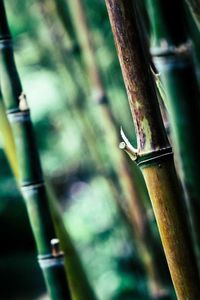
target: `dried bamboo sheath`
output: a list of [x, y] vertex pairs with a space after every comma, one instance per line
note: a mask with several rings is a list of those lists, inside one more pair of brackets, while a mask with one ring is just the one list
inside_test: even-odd
[[45, 279], [50, 296], [54, 300], [71, 299], [66, 276], [64, 269], [64, 261], [62, 252], [59, 249], [59, 242], [56, 238], [56, 235], [48, 203], [46, 188], [43, 179], [42, 170], [36, 145], [30, 116], [30, 112], [22, 88], [15, 64], [13, 53], [11, 36], [8, 27], [3, 0], [0, 3], [0, 71], [2, 91], [9, 120], [14, 134], [19, 168], [19, 181], [26, 205], [38, 252], [38, 257]]
[[154, 84], [146, 57], [148, 57], [141, 43], [137, 26], [135, 11], [129, 0], [106, 0], [107, 7], [116, 45], [129, 100], [137, 135], [138, 148], [137, 153], [137, 159], [140, 166], [147, 185], [159, 229], [163, 246], [178, 299], [184, 300], [186, 299], [193, 300], [198, 299], [200, 293], [198, 272], [190, 239], [183, 213], [181, 203], [179, 185], [175, 171], [171, 147], [168, 142], [162, 121], [155, 90]]

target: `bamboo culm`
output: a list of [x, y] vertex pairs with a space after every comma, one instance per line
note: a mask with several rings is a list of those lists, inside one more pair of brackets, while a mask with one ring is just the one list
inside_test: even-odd
[[[199, 173], [200, 163], [199, 155], [200, 149], [200, 143], [196, 136], [196, 131], [200, 130], [200, 118], [199, 120], [200, 108], [199, 101], [200, 93], [193, 60], [192, 48], [184, 22], [185, 18], [183, 2], [177, 0], [172, 3], [168, 1], [159, 2], [156, 0], [148, 0], [148, 6], [149, 17], [151, 24], [152, 31], [151, 36], [151, 51], [155, 65], [158, 70], [166, 92], [168, 113], [172, 130], [172, 138], [174, 149], [177, 149], [177, 160], [181, 169], [181, 176], [183, 181], [183, 185], [186, 195], [189, 214], [191, 223], [193, 236], [195, 243], [198, 261], [200, 262], [200, 235], [199, 231], [200, 223], [199, 219], [200, 209], [200, 203], [199, 199], [200, 191], [200, 171]], [[155, 19], [155, 14], [159, 19], [159, 25]]]
[[148, 53], [141, 42], [137, 25], [135, 10], [135, 0], [132, 4], [127, 0], [106, 0], [107, 8], [114, 36], [119, 59], [122, 71], [137, 135], [137, 141], [138, 149], [133, 151], [134, 156], [142, 171], [150, 196], [161, 238], [177, 297], [179, 300], [183, 300], [187, 299], [192, 300], [198, 299], [200, 292], [198, 271], [190, 237], [186, 222], [180, 197], [180, 188], [174, 166], [172, 150], [168, 142], [161, 116], [152, 75], [147, 61]]
[[0, 1], [0, 71], [2, 92], [5, 105], [7, 112], [8, 118], [12, 128], [15, 141], [19, 170], [19, 182], [27, 209], [30, 222], [38, 251], [38, 260], [43, 272], [48, 291], [51, 299], [56, 300], [71, 299], [70, 292], [68, 287], [66, 274], [64, 268], [64, 260], [62, 251], [58, 248], [60, 243], [56, 236], [55, 229], [53, 224], [47, 197], [47, 193], [44, 181], [40, 162], [34, 137], [30, 114], [25, 95], [24, 95], [14, 59], [11, 36], [8, 25], [3, 1]]

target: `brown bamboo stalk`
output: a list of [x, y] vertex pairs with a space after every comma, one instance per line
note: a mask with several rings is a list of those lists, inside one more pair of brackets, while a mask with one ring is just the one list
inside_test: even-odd
[[133, 226], [137, 241], [138, 249], [148, 274], [150, 285], [150, 289], [153, 297], [166, 293], [162, 280], [162, 276], [159, 271], [161, 265], [158, 265], [158, 261], [155, 255], [156, 254], [155, 250], [156, 246], [152, 236], [146, 212], [137, 183], [139, 183], [136, 178], [132, 179], [132, 172], [123, 153], [115, 149], [120, 141], [118, 129], [119, 127], [117, 124], [108, 102], [108, 99], [97, 63], [95, 55], [95, 51], [93, 42], [85, 13], [84, 7], [82, 2], [78, 0], [73, 0], [69, 2], [71, 14], [73, 15], [73, 20], [84, 61], [87, 71], [93, 96], [95, 103], [99, 104], [100, 114], [104, 121], [104, 130], [106, 134], [108, 145], [113, 149], [111, 157], [116, 167], [116, 171], [129, 206], [129, 212]]
[[143, 46], [139, 36], [139, 32], [136, 20], [135, 8], [129, 0], [106, 0], [107, 8], [114, 36], [119, 59], [126, 87], [137, 135], [137, 140], [138, 148], [135, 154], [137, 157], [137, 161], [141, 168], [149, 192], [161, 237], [170, 272], [178, 299], [185, 300], [185, 299], [194, 300], [199, 298], [200, 293], [198, 272], [190, 237], [188, 231], [181, 203], [179, 182], [175, 171], [172, 153], [163, 125], [155, 90], [155, 87], [147, 60], [148, 54], [147, 50]]

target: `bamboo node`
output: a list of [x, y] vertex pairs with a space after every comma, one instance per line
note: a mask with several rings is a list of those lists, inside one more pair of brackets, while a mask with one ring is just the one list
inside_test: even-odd
[[23, 91], [19, 97], [19, 107], [20, 111], [25, 111], [29, 110], [29, 109], [25, 93]]

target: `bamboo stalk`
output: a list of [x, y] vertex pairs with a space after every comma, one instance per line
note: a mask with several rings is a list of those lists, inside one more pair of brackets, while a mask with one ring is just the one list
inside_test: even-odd
[[[110, 183], [110, 186], [114, 188], [113, 190], [115, 197], [118, 193], [118, 191], [114, 191], [115, 188], [110, 176], [100, 150], [99, 149], [98, 144], [93, 142], [96, 138], [96, 133], [93, 126], [91, 124], [90, 118], [86, 111], [86, 105], [85, 101], [86, 95], [81, 83], [78, 79], [77, 73], [83, 73], [80, 67], [80, 65], [75, 62], [73, 48], [68, 48], [68, 55], [66, 56], [66, 51], [65, 44], [62, 37], [59, 31], [58, 25], [53, 14], [55, 8], [50, 1], [39, 1], [40, 9], [46, 23], [49, 28], [51, 24], [54, 24], [53, 29], [49, 31], [53, 42], [59, 42], [59, 47], [56, 47], [57, 52], [59, 57], [59, 61], [63, 68], [63, 72], [66, 77], [70, 76], [75, 90], [75, 94], [74, 99], [67, 104], [75, 120], [78, 127], [81, 132], [87, 146], [86, 151], [89, 151], [92, 162], [92, 168], [99, 173], [104, 175]], [[73, 45], [73, 41], [69, 40], [68, 41], [69, 35], [68, 32], [66, 37], [67, 41], [66, 45]], [[65, 64], [62, 64], [64, 60]], [[58, 6], [59, 0], [57, 4]], [[87, 134], [84, 133], [87, 132]]]
[[14, 134], [19, 170], [19, 182], [25, 201], [33, 233], [38, 251], [38, 260], [43, 272], [48, 291], [51, 299], [55, 300], [62, 299], [71, 299], [70, 293], [67, 282], [66, 274], [64, 268], [64, 263], [63, 254], [59, 247], [60, 242], [56, 237], [55, 229], [53, 224], [49, 206], [46, 188], [43, 179], [41, 166], [34, 137], [30, 114], [25, 95], [24, 95], [18, 73], [15, 64], [12, 46], [12, 41], [6, 17], [5, 9], [3, 1], [0, 1], [0, 8], [0, 70], [2, 91], [9, 120]]
[[92, 288], [86, 275], [81, 261], [76, 249], [70, 236], [64, 224], [61, 213], [56, 201], [54, 193], [49, 184], [47, 184], [49, 199], [49, 203], [57, 234], [60, 240], [60, 243], [64, 253], [65, 264], [65, 268], [67, 272], [68, 276], [68, 280], [72, 297], [73, 300], [93, 300], [97, 299], [95, 294]]
[[200, 1], [198, 0], [186, 0], [186, 2], [187, 2], [189, 6], [193, 16], [199, 29], [200, 29]]
[[[112, 155], [112, 159], [116, 167], [116, 172], [120, 181], [125, 197], [128, 200], [129, 212], [133, 226], [139, 252], [147, 273], [149, 280], [149, 285], [151, 293], [154, 298], [163, 297], [163, 295], [167, 293], [160, 269], [160, 265], [156, 256], [156, 244], [152, 235], [146, 212], [141, 199], [141, 194], [137, 186], [138, 181], [132, 179], [131, 172], [125, 156], [120, 151], [115, 150], [114, 146], [118, 145], [120, 140], [116, 122], [108, 103], [108, 100], [100, 73], [98, 68], [94, 51], [94, 47], [90, 33], [83, 5], [81, 1], [75, 0], [68, 2], [76, 31], [81, 48], [81, 52], [89, 75], [90, 85], [95, 103], [99, 104], [100, 113], [104, 121], [104, 129], [106, 133], [108, 145], [113, 148]], [[68, 31], [68, 28], [64, 28]]]
[[[193, 55], [191, 46], [186, 29], [183, 25], [185, 17], [183, 3], [177, 0], [172, 3], [168, 1], [159, 2], [154, 0], [148, 0], [148, 6], [149, 16], [151, 23], [152, 30], [151, 43], [151, 50], [154, 62], [161, 76], [168, 100], [168, 106], [170, 122], [172, 129], [172, 138], [175, 150], [177, 149], [177, 159], [182, 169], [182, 178], [184, 187], [186, 191], [187, 201], [195, 244], [198, 261], [200, 264], [200, 235], [199, 231], [200, 223], [199, 219], [200, 209], [200, 203], [199, 199], [200, 191], [200, 172], [199, 174], [200, 162], [199, 156], [200, 148], [200, 144], [196, 137], [196, 131], [200, 130], [200, 121], [199, 116], [200, 112], [199, 101], [200, 94], [193, 61]], [[176, 17], [176, 30], [174, 30], [175, 21], [171, 16], [171, 10]], [[159, 25], [155, 20], [155, 15], [159, 17]]]
[[198, 299], [200, 293], [198, 272], [195, 260], [191, 242], [181, 204], [179, 185], [174, 166], [172, 151], [167, 138], [162, 121], [155, 90], [154, 84], [148, 64], [146, 52], [141, 42], [136, 21], [135, 9], [129, 0], [106, 0], [107, 8], [112, 28], [128, 96], [137, 135], [137, 140], [138, 148], [135, 154], [137, 155], [137, 161], [142, 171], [149, 192], [168, 264], [173, 282], [178, 299], [186, 299], [193, 300]]
[[[53, 191], [47, 182], [48, 200], [56, 232], [61, 244], [64, 254], [65, 265], [65, 269], [68, 275], [68, 279], [73, 300], [95, 299], [91, 288], [79, 257], [71, 239], [69, 234], [66, 229], [54, 195]], [[1, 97], [0, 104], [0, 131], [3, 138], [4, 148], [5, 153], [9, 162], [11, 166], [12, 171], [18, 181], [18, 167], [14, 140], [11, 127], [10, 126]], [[84, 295], [82, 294], [84, 289]]]

